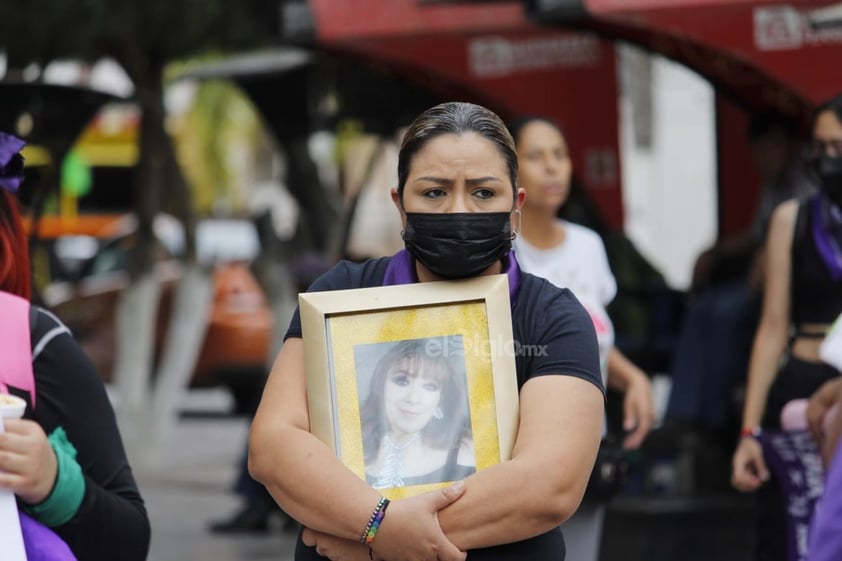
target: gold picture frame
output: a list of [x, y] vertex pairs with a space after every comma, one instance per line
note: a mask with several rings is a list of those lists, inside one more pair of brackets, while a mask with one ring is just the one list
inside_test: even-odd
[[[299, 299], [305, 358], [310, 431], [332, 449], [348, 468], [392, 499], [409, 496], [450, 484], [455, 474], [470, 474], [510, 458], [517, 431], [518, 415], [518, 393], [508, 280], [505, 274], [470, 279], [332, 291], [301, 293]], [[396, 378], [395, 369], [383, 364], [410, 348], [423, 348], [429, 369], [449, 372], [432, 383], [427, 376], [418, 396], [407, 397], [411, 411], [392, 409], [395, 395], [416, 378]], [[385, 436], [396, 432], [400, 426], [406, 443], [415, 438], [432, 441], [432, 433], [443, 443], [445, 432], [454, 436], [450, 448], [430, 448], [428, 453], [416, 456], [415, 463], [395, 469], [393, 460], [399, 447]], [[435, 465], [438, 460], [442, 469], [420, 474], [414, 473]], [[418, 409], [434, 403], [436, 412]], [[398, 411], [399, 418], [389, 417], [387, 411]]]

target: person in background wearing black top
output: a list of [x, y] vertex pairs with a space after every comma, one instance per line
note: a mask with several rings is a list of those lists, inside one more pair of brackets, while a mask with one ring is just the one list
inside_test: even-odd
[[[38, 307], [31, 307], [31, 338], [34, 378], [34, 393], [6, 384], [8, 392], [26, 399], [27, 405], [23, 419], [5, 419], [5, 433], [0, 434], [0, 487], [14, 491], [24, 512], [53, 531], [64, 540], [79, 561], [145, 561], [149, 547], [150, 527], [144, 504], [126, 457], [114, 413], [102, 382], [92, 364], [63, 324], [52, 314]], [[30, 276], [26, 239], [14, 193], [19, 185], [23, 164], [19, 151], [25, 143], [11, 136], [0, 132], [0, 291], [25, 299], [30, 297]]]
[[439, 338], [402, 340], [392, 346], [378, 361], [369, 385], [370, 389], [360, 410], [367, 480], [377, 489], [454, 481], [461, 479], [475, 472], [475, 460], [472, 440], [464, 368], [460, 372], [450, 363], [454, 356], [464, 359], [464, 355], [458, 351], [458, 341], [443, 343]]
[[669, 368], [672, 384], [661, 434], [676, 436], [689, 432], [713, 435], [717, 443], [725, 433], [729, 454], [732, 443], [730, 436], [740, 421], [734, 403], [735, 390], [744, 384], [750, 356], [752, 340], [759, 321], [762, 299], [765, 256], [764, 243], [772, 214], [778, 204], [794, 198], [805, 199], [815, 192], [815, 186], [803, 169], [803, 144], [798, 124], [795, 120], [777, 112], [765, 111], [752, 116], [748, 129], [748, 142], [752, 156], [751, 161], [761, 181], [752, 221], [746, 230], [721, 240], [698, 257], [694, 267], [688, 302]]
[[314, 292], [506, 274], [509, 282], [514, 349], [519, 397], [518, 429], [511, 459], [483, 469], [446, 488], [389, 502], [375, 489], [345, 466], [325, 444], [310, 433], [300, 315], [295, 314], [271, 373], [251, 429], [249, 465], [253, 476], [264, 484], [284, 510], [304, 526], [295, 552], [295, 559], [411, 559], [420, 561], [499, 560], [563, 561], [565, 548], [560, 526], [578, 507], [593, 467], [603, 427], [604, 395], [594, 328], [586, 311], [571, 292], [520, 270], [511, 249], [525, 195], [517, 186], [518, 159], [511, 136], [498, 116], [475, 104], [450, 102], [428, 109], [415, 120], [404, 136], [398, 157], [398, 185], [390, 193], [403, 222], [405, 249], [390, 257], [360, 263], [340, 262], [309, 287]]
[[819, 192], [804, 201], [792, 200], [780, 204], [773, 213], [766, 241], [766, 258], [762, 315], [754, 340], [748, 374], [748, 386], [743, 411], [740, 439], [732, 460], [732, 484], [742, 492], [758, 492], [758, 519], [757, 560], [783, 560], [786, 554], [785, 509], [779, 485], [770, 475], [756, 434], [762, 428], [779, 429], [781, 408], [790, 400], [809, 397], [824, 383], [840, 375], [836, 368], [821, 361], [819, 351], [823, 339], [842, 310], [842, 156], [842, 95], [817, 108], [814, 114], [810, 162], [819, 185]]

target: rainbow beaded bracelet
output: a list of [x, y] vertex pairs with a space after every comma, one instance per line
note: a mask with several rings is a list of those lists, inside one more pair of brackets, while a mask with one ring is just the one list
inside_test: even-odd
[[374, 540], [380, 525], [385, 515], [386, 508], [388, 507], [390, 501], [386, 497], [381, 497], [371, 515], [364, 531], [359, 541], [364, 544], [371, 544]]

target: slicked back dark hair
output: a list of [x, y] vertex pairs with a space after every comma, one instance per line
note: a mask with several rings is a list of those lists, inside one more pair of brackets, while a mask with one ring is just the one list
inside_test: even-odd
[[430, 108], [416, 118], [405, 133], [400, 149], [398, 163], [398, 194], [401, 201], [412, 160], [418, 151], [430, 140], [440, 135], [449, 134], [461, 135], [467, 133], [475, 133], [493, 143], [505, 160], [514, 197], [516, 197], [516, 183], [518, 168], [517, 155], [512, 137], [502, 120], [493, 112], [479, 105], [463, 102], [446, 102]]

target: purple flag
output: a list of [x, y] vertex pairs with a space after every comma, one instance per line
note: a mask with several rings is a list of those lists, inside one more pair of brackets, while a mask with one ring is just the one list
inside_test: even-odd
[[766, 463], [780, 484], [785, 503], [787, 518], [787, 561], [806, 561], [808, 552], [808, 536], [810, 524], [816, 502], [824, 491], [824, 472], [820, 451], [808, 430], [796, 431], [765, 431], [757, 438], [762, 446]]

